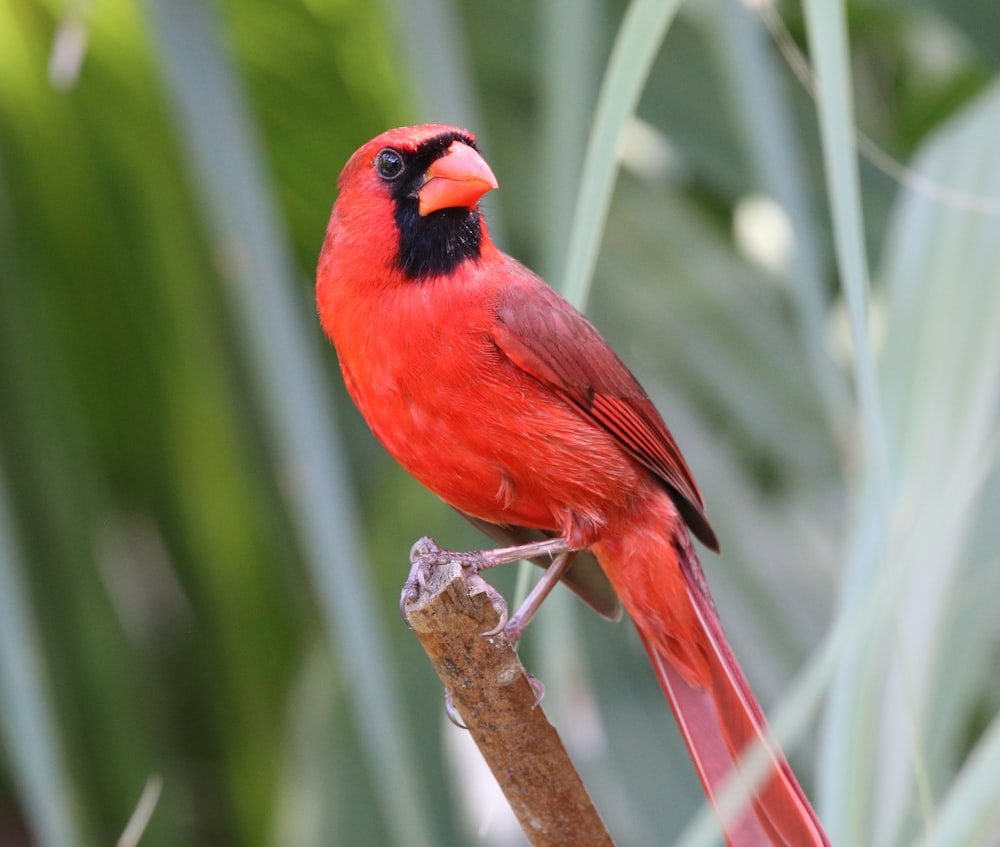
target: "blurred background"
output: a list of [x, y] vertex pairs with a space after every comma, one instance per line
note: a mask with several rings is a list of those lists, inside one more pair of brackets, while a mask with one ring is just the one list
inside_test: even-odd
[[[1000, 356], [1000, 9], [985, 0], [740, 5], [734, 0], [632, 5], [632, 42], [622, 42], [627, 4], [613, 0], [382, 0], [0, 0], [0, 847], [120, 845], [523, 845], [462, 733], [445, 721], [437, 678], [396, 611], [410, 544], [424, 534], [454, 549], [484, 542], [393, 464], [350, 404], [312, 308], [312, 278], [340, 168], [356, 147], [390, 126], [444, 120], [473, 130], [502, 187], [483, 203], [497, 241], [584, 305], [662, 409], [702, 487], [724, 550], [704, 563], [734, 647], [837, 845], [1000, 845], [1000, 751], [997, 596], [1000, 546], [997, 416]], [[521, 655], [547, 688], [546, 705], [619, 845], [716, 843], [690, 827], [702, 793], [631, 625], [606, 623], [563, 594], [530, 627]], [[566, 262], [599, 246], [594, 274]], [[510, 597], [518, 574], [511, 567], [495, 583]], [[804, 55], [823, 72], [814, 81], [800, 63]]]

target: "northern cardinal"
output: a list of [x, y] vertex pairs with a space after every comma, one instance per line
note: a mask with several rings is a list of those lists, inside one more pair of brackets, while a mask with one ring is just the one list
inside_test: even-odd
[[390, 130], [361, 147], [345, 165], [318, 264], [316, 295], [321, 324], [336, 348], [347, 389], [378, 439], [415, 478], [496, 538], [552, 537], [578, 553], [563, 579], [604, 616], [616, 617], [618, 597], [632, 618], [674, 712], [707, 795], [714, 801], [747, 746], [759, 741], [768, 748], [768, 772], [745, 805], [724, 827], [729, 847], [829, 845], [826, 835], [782, 753], [767, 742], [765, 718], [726, 640], [689, 534], [718, 551], [701, 494], [670, 432], [638, 382], [591, 323], [539, 277], [493, 245], [478, 200], [498, 184], [470, 133], [441, 124]]

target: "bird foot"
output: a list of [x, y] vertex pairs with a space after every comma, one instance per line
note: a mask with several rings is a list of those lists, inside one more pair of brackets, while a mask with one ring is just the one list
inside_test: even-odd
[[[466, 573], [466, 578], [487, 595], [499, 615], [499, 623], [481, 634], [486, 637], [493, 637], [505, 631], [511, 643], [516, 643], [541, 603], [565, 572], [571, 562], [573, 551], [563, 538], [553, 538], [529, 544], [489, 550], [466, 552], [444, 551], [430, 537], [423, 537], [414, 544], [410, 551], [411, 571], [403, 587], [400, 603], [401, 615], [407, 621], [406, 608], [419, 597], [420, 591], [428, 589], [428, 573], [430, 568], [456, 561]], [[502, 595], [481, 577], [481, 571], [512, 562], [546, 555], [551, 556], [553, 561], [524, 603], [513, 616], [509, 618], [507, 605]]]
[[403, 586], [400, 599], [400, 613], [408, 625], [407, 609], [429, 586], [429, 573], [431, 568], [456, 561], [466, 573], [466, 580], [487, 595], [500, 619], [496, 626], [482, 633], [486, 637], [496, 636], [505, 630], [508, 620], [508, 608], [504, 597], [480, 575], [480, 571], [501, 563], [495, 562], [491, 556], [495, 551], [483, 551], [461, 552], [442, 550], [430, 537], [423, 537], [412, 546], [410, 552], [411, 570]]

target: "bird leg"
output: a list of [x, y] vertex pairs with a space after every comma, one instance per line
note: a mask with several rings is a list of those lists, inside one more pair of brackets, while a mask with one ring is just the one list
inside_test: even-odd
[[490, 568], [524, 559], [530, 559], [545, 555], [555, 558], [561, 554], [574, 551], [563, 537], [555, 537], [540, 541], [508, 547], [474, 552], [466, 555], [478, 560], [475, 564], [476, 571]]
[[[527, 625], [540, 607], [542, 603], [565, 573], [572, 560], [572, 551], [566, 549], [557, 555], [554, 561], [545, 570], [528, 595], [515, 612], [502, 627], [512, 644], [516, 643]], [[486, 635], [498, 634], [499, 630], [482, 633]]]

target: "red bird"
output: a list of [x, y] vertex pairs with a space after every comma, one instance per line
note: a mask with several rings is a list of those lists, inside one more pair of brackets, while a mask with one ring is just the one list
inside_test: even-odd
[[719, 549], [701, 495], [675, 441], [643, 389], [592, 324], [539, 277], [493, 245], [478, 200], [498, 184], [470, 134], [446, 125], [392, 129], [360, 148], [344, 167], [317, 269], [317, 305], [323, 328], [337, 349], [347, 389], [376, 436], [413, 477], [495, 537], [525, 541], [542, 535], [563, 540], [577, 555], [563, 579], [602, 615], [616, 617], [618, 597], [636, 626], [671, 705], [709, 799], [714, 801], [747, 746], [762, 740], [769, 750], [769, 769], [747, 806], [724, 826], [729, 847], [829, 845], [823, 829], [781, 752], [767, 744], [764, 715], [727, 643], [688, 531], [713, 550]]

